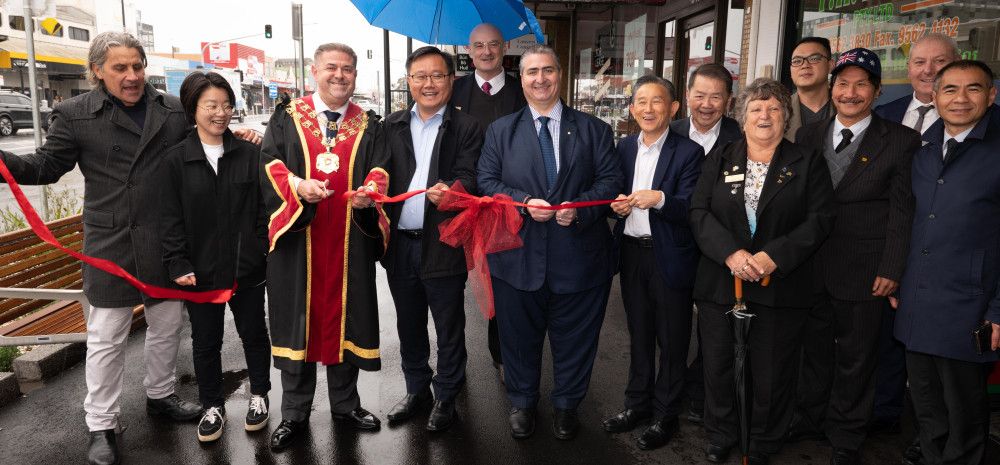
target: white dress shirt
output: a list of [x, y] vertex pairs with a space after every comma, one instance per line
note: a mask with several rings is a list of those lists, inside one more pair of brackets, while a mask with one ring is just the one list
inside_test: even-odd
[[834, 118], [833, 141], [833, 147], [837, 147], [843, 139], [842, 130], [846, 128], [852, 132], [852, 142], [859, 139], [870, 124], [872, 119], [871, 113], [868, 116], [850, 126], [846, 126], [840, 121], [839, 117]]
[[[669, 128], [652, 144], [646, 147], [641, 132], [637, 139], [638, 147], [632, 184], [632, 192], [651, 189], [656, 166], [659, 159], [662, 147], [669, 132]], [[624, 234], [634, 237], [652, 236], [649, 220], [649, 209], [633, 208], [626, 218]], [[652, 208], [661, 209], [665, 203], [665, 194], [661, 192], [661, 200]]]
[[485, 82], [490, 82], [491, 87], [489, 95], [495, 95], [504, 87], [505, 83], [506, 74], [502, 69], [499, 74], [488, 80], [483, 79], [478, 73], [474, 73], [476, 82], [480, 89], [482, 89], [482, 87]]
[[212, 145], [202, 143], [203, 148], [208, 162], [215, 173], [218, 174], [218, 163], [224, 152], [224, 144]]
[[[410, 127], [411, 137], [416, 165], [407, 192], [426, 188], [428, 184], [428, 179], [434, 145], [443, 120], [443, 116], [446, 106], [445, 104], [433, 115], [425, 121], [420, 116], [416, 104], [411, 108]], [[417, 230], [422, 229], [426, 202], [426, 194], [419, 194], [406, 200], [403, 205], [398, 223], [398, 229], [411, 230]]]
[[[556, 172], [558, 173], [560, 166], [560, 128], [561, 116], [563, 108], [561, 101], [557, 101], [550, 111], [547, 115], [550, 119], [547, 126], [552, 137], [555, 158]], [[534, 125], [536, 130], [536, 134], [541, 132], [541, 124], [538, 118], [543, 115], [529, 105], [528, 107], [532, 115]]]
[[947, 133], [947, 130], [945, 130], [942, 145], [942, 154], [943, 160], [947, 155], [947, 141], [953, 138], [959, 143], [965, 142], [964, 141], [974, 128], [973, 126], [958, 134], [959, 135], [952, 136]]
[[697, 130], [693, 121], [689, 121], [689, 139], [697, 143], [703, 147], [705, 154], [708, 154], [714, 146], [720, 134], [722, 119], [721, 119], [706, 133], [702, 133]]
[[[911, 101], [904, 115], [902, 122], [903, 125], [918, 131], [922, 134], [929, 127], [940, 117], [936, 107], [933, 107], [933, 101], [927, 104], [919, 101], [914, 93]], [[932, 105], [932, 107], [925, 115], [922, 128], [916, 128], [914, 127], [919, 117], [918, 108], [925, 105]]]

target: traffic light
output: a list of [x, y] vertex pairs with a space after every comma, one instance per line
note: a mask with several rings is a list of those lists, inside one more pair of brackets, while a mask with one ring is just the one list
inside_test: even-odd
[[269, 24], [265, 24], [265, 29], [264, 36], [269, 39], [272, 38], [272, 26]]

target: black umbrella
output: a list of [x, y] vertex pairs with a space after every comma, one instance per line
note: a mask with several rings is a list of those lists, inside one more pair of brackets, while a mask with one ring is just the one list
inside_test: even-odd
[[[750, 368], [747, 358], [750, 348], [750, 322], [754, 314], [748, 310], [743, 299], [743, 281], [738, 277], [734, 277], [734, 286], [736, 301], [732, 310], [734, 335], [734, 381], [736, 393], [737, 411], [739, 418], [739, 441], [743, 465], [748, 465], [749, 455], [749, 431], [751, 403], [748, 399], [748, 385], [747, 380], [750, 375]], [[761, 281], [761, 286], [766, 286], [769, 281], [769, 276], [765, 276]]]

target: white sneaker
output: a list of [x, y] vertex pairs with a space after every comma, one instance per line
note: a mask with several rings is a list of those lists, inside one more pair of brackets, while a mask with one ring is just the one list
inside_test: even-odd
[[269, 404], [267, 396], [252, 395], [250, 399], [245, 424], [246, 431], [257, 431], [266, 427], [268, 420], [268, 408]]
[[225, 414], [224, 407], [211, 407], [206, 410], [201, 419], [198, 426], [198, 440], [201, 442], [211, 442], [220, 438], [222, 434], [225, 422]]

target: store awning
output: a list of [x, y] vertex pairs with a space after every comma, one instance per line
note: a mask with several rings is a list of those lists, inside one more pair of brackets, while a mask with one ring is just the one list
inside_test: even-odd
[[[34, 45], [36, 62], [53, 64], [53, 72], [58, 68], [58, 72], [83, 73], [86, 69], [88, 47], [75, 47], [35, 40]], [[28, 60], [26, 38], [9, 37], [6, 41], [0, 42], [0, 68], [11, 68], [18, 65], [18, 60]]]

